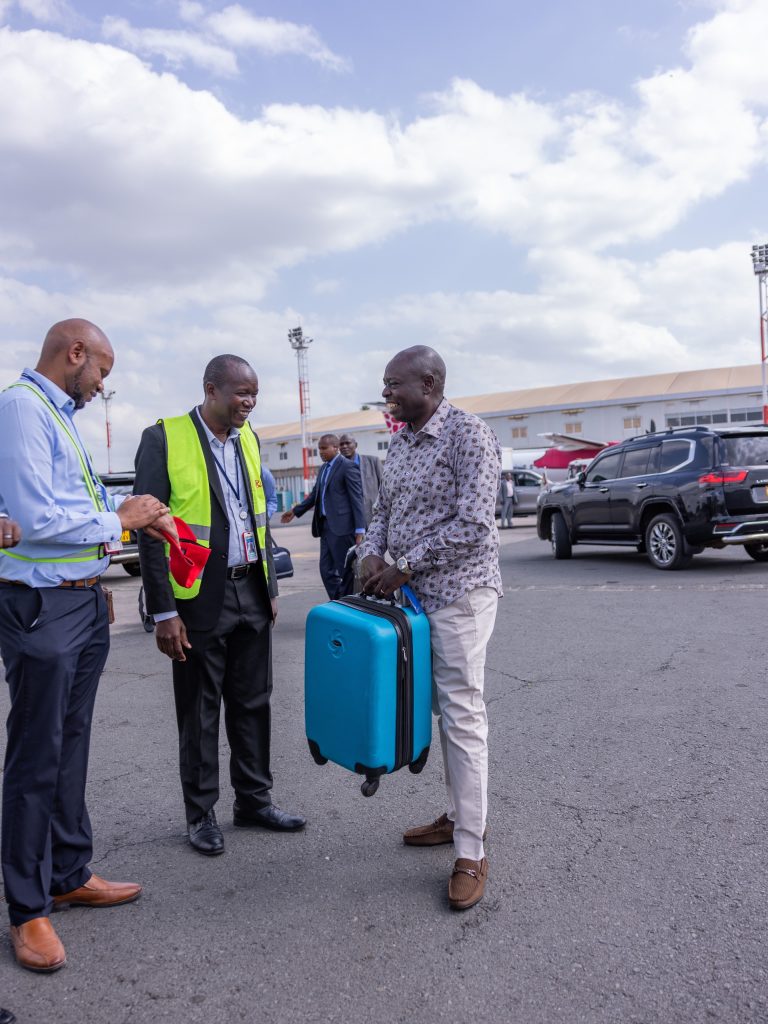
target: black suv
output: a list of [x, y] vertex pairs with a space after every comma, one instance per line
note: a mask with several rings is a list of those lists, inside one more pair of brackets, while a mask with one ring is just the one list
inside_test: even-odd
[[537, 509], [538, 537], [551, 542], [555, 559], [571, 558], [572, 545], [588, 543], [633, 546], [646, 553], [655, 568], [679, 570], [706, 547], [719, 548], [739, 543], [755, 561], [768, 561], [768, 427], [722, 428], [692, 427], [647, 434], [612, 446], [600, 453], [576, 479], [541, 494]]

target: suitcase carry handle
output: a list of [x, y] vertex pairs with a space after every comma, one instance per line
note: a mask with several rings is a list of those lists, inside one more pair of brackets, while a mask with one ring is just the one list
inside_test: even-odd
[[[424, 610], [423, 607], [413, 591], [408, 585], [404, 584], [399, 588], [401, 593], [411, 606], [415, 614], [423, 614]], [[381, 604], [397, 607], [397, 603], [393, 597], [387, 598], [379, 598], [372, 595], [355, 595], [364, 597], [366, 600]]]

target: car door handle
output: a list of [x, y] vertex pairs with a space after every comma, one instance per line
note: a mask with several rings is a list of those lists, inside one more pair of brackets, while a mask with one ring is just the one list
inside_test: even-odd
[[599, 489], [601, 493], [608, 493], [609, 489], [610, 488], [604, 487], [599, 488]]
[[637, 489], [642, 489], [647, 487], [649, 483], [645, 482], [642, 482], [635, 485]]

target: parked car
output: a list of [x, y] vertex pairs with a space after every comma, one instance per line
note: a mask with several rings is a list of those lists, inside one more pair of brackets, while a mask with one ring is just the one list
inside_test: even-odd
[[537, 512], [538, 537], [551, 543], [555, 559], [571, 558], [573, 544], [629, 545], [646, 554], [656, 568], [668, 570], [681, 569], [703, 549], [739, 545], [756, 561], [768, 561], [768, 427], [692, 427], [647, 434], [617, 444], [600, 453], [576, 479], [540, 494]]
[[[135, 531], [124, 531], [122, 536], [123, 548], [118, 554], [111, 556], [111, 564], [120, 564], [129, 575], [136, 577], [141, 576], [138, 551], [137, 536]], [[101, 479], [109, 493], [114, 496], [132, 494], [135, 474], [132, 470], [121, 473], [102, 474]], [[272, 539], [272, 549], [277, 579], [292, 577], [294, 573], [290, 552], [287, 548], [279, 546]]]
[[[516, 501], [513, 512], [514, 517], [536, 515], [538, 498], [543, 486], [543, 479], [542, 475], [531, 470], [512, 470]], [[496, 517], [499, 518], [501, 513], [501, 502], [497, 494]]]

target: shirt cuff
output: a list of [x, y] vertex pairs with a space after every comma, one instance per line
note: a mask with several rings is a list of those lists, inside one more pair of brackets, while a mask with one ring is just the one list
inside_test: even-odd
[[362, 535], [366, 532], [364, 528], [356, 528], [355, 530], [355, 534], [358, 535]]
[[169, 611], [167, 612], [154, 613], [152, 617], [156, 623], [165, 621], [178, 616], [178, 611]]
[[122, 535], [123, 529], [122, 524], [116, 512], [104, 512], [102, 515], [102, 523], [104, 534], [102, 538], [102, 542], [115, 542], [120, 540]]
[[431, 563], [427, 556], [430, 549], [427, 542], [422, 542], [404, 554], [410, 568], [414, 571], [420, 571], [429, 567]]

